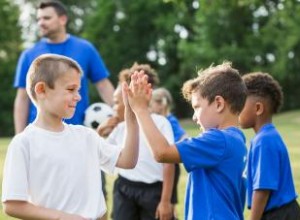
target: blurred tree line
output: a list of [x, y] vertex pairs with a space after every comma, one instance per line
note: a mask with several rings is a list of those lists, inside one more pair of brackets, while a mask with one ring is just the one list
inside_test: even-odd
[[[299, 108], [300, 84], [300, 0], [197, 0], [109, 0], [65, 0], [64, 2], [68, 7], [70, 15], [69, 32], [83, 37], [91, 41], [99, 51], [111, 73], [111, 79], [116, 86], [118, 72], [122, 69], [130, 67], [134, 62], [151, 64], [158, 71], [161, 81], [161, 85], [169, 89], [174, 97], [176, 105], [173, 112], [180, 117], [191, 117], [192, 110], [186, 102], [181, 98], [180, 89], [183, 82], [189, 78], [197, 76], [197, 71], [207, 67], [212, 64], [218, 64], [226, 60], [232, 61], [234, 67], [238, 69], [242, 74], [255, 71], [269, 72], [281, 83], [285, 94], [285, 104], [283, 110]], [[30, 37], [26, 35], [21, 39], [22, 26], [29, 29], [35, 25], [35, 11], [34, 6], [30, 12], [32, 16], [27, 26], [19, 22], [20, 10], [13, 1], [5, 0], [0, 0], [0, 93], [0, 104], [1, 108], [0, 117], [0, 136], [13, 135], [13, 103], [15, 91], [12, 86], [15, 68], [18, 56], [23, 49], [23, 42]], [[92, 89], [92, 101], [99, 101], [96, 93]], [[36, 4], [38, 0], [29, 0], [27, 4]]]

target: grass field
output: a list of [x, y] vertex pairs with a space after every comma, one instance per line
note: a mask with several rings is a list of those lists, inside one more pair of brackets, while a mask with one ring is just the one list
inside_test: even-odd
[[[281, 133], [288, 147], [289, 152], [292, 166], [293, 170], [294, 181], [296, 186], [297, 192], [300, 193], [300, 110], [298, 111], [293, 111], [284, 113], [277, 115], [274, 119], [274, 123], [278, 129]], [[181, 174], [179, 185], [179, 203], [177, 206], [177, 210], [179, 219], [183, 219], [183, 207], [185, 188], [186, 178], [186, 174], [183, 168]], [[7, 146], [11, 138], [0, 138], [0, 179], [2, 183], [2, 169], [7, 147]], [[199, 129], [189, 120], [183, 120], [182, 124], [190, 136], [194, 136], [199, 133]], [[114, 178], [113, 176], [108, 176], [107, 179], [108, 183], [107, 188], [109, 196], [108, 205], [111, 211], [111, 196], [112, 186]], [[245, 130], [245, 134], [247, 138], [248, 142], [254, 134], [252, 130]], [[14, 219], [8, 217], [3, 214], [2, 209], [0, 204], [1, 213], [0, 211], [0, 220], [5, 220]], [[248, 217], [248, 212], [249, 211], [245, 210], [245, 216]], [[1, 188], [0, 193], [1, 195]]]

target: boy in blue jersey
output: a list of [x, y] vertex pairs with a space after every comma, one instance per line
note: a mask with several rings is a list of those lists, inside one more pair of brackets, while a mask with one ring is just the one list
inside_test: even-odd
[[298, 203], [296, 201], [297, 195], [295, 191], [287, 148], [280, 135], [272, 123], [272, 118], [273, 114], [277, 113], [283, 101], [283, 94], [280, 85], [270, 74], [257, 72], [244, 75], [243, 78], [248, 90], [248, 94], [244, 108], [240, 115], [240, 123], [243, 128], [253, 128], [256, 134], [251, 143], [248, 159], [247, 168], [247, 175], [248, 189], [247, 193], [248, 199], [248, 208], [251, 209], [250, 220], [256, 220], [260, 219], [265, 220], [277, 219], [284, 220], [300, 220], [300, 211]]
[[129, 102], [138, 120], [139, 125], [142, 129], [155, 158], [157, 161], [167, 163], [178, 163], [182, 162], [188, 173], [187, 189], [185, 203], [185, 219], [190, 220], [207, 220], [211, 219], [218, 220], [234, 220], [243, 219], [243, 211], [245, 196], [245, 179], [243, 176], [245, 165], [246, 153], [245, 138], [242, 132], [237, 128], [238, 124], [238, 115], [243, 108], [246, 97], [246, 87], [237, 70], [233, 69], [230, 63], [226, 62], [222, 64], [199, 72], [199, 76], [186, 82], [182, 89], [185, 98], [190, 101], [194, 110], [193, 120], [203, 129], [203, 133], [196, 137], [185, 139], [170, 146], [166, 140], [155, 126], [150, 116], [150, 112], [148, 108], [148, 104], [151, 98], [151, 92], [148, 91], [147, 77], [141, 72], [137, 72], [132, 76], [132, 80], [129, 88], [127, 91]]

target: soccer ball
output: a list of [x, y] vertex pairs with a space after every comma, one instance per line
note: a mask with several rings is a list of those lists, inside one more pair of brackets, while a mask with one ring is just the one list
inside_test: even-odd
[[86, 109], [85, 114], [84, 125], [91, 128], [96, 129], [98, 126], [99, 125], [108, 118], [112, 116], [113, 116], [114, 112], [112, 108], [108, 105], [104, 103], [99, 102], [91, 105]]

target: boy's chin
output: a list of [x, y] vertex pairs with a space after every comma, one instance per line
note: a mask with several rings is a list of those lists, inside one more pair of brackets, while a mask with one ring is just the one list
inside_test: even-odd
[[66, 115], [62, 118], [66, 119], [70, 119], [75, 115], [73, 114], [71, 115]]
[[240, 124], [239, 123], [239, 127], [242, 129], [248, 129], [252, 127], [246, 125]]

